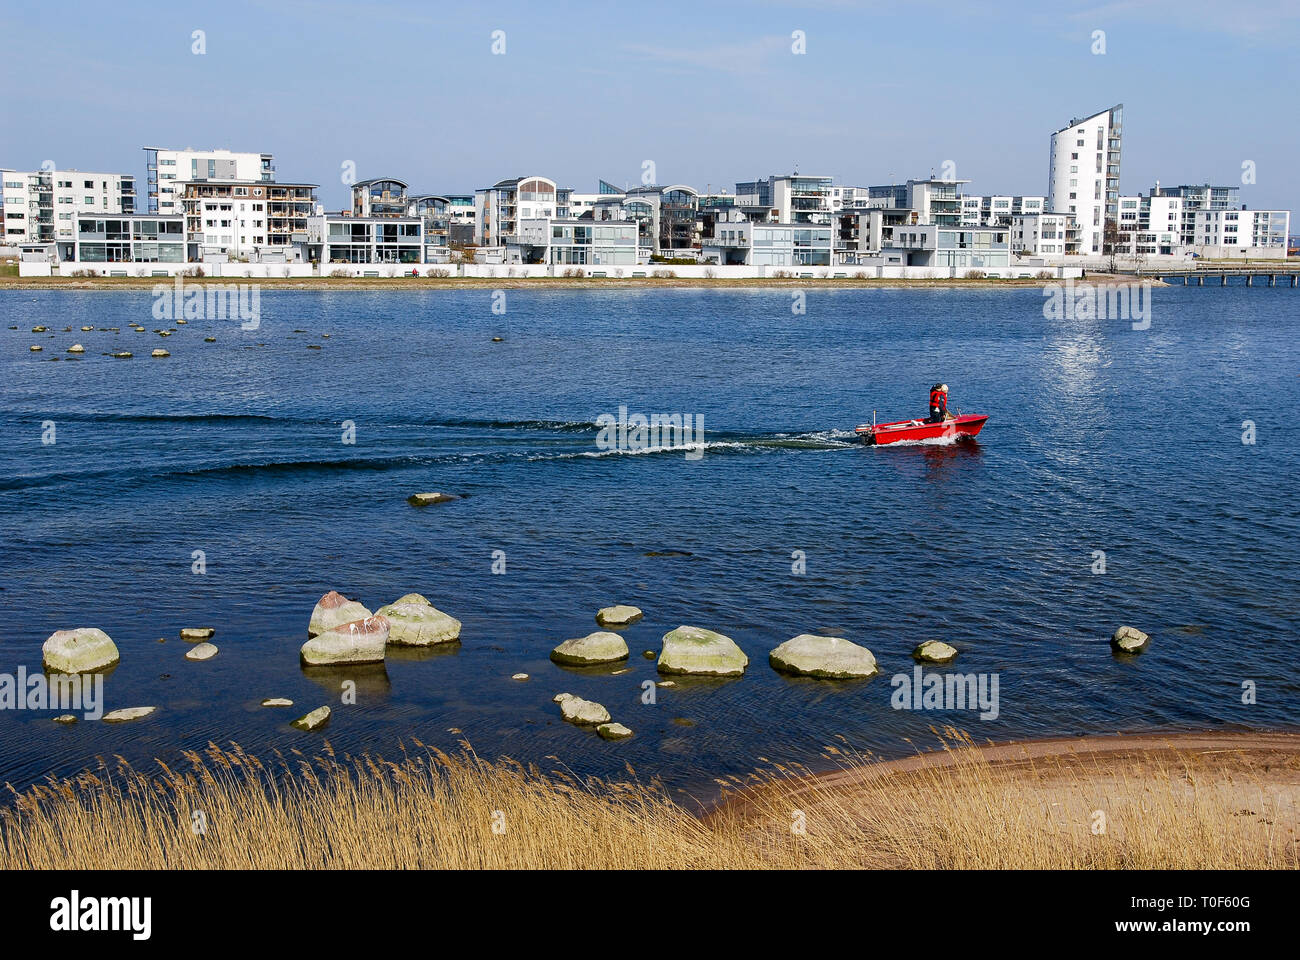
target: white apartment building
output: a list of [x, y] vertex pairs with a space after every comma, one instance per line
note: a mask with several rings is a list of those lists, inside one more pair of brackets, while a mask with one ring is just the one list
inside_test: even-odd
[[1079, 254], [1103, 254], [1106, 221], [1118, 221], [1123, 104], [1118, 104], [1090, 116], [1076, 120], [1052, 134], [1049, 165], [1047, 212], [1072, 214], [1079, 228]]
[[717, 221], [712, 237], [701, 239], [701, 262], [723, 265], [790, 267], [831, 266], [833, 259], [833, 228], [828, 224], [780, 222], [757, 222], [746, 219], [737, 211], [728, 218]]
[[993, 195], [989, 196], [963, 195], [961, 199], [961, 222], [963, 226], [984, 225], [1009, 225], [1013, 217], [1043, 213], [1046, 207], [1046, 198], [1042, 196], [1009, 196]]
[[175, 195], [185, 217], [187, 254], [194, 261], [209, 260], [224, 261], [242, 259], [279, 262], [303, 260], [303, 245], [307, 242], [308, 221], [315, 213], [315, 185], [253, 181], [188, 181], [183, 184], [183, 191]]
[[1284, 256], [1291, 212], [1284, 210], [1247, 210], [1240, 207], [1238, 186], [1187, 185], [1162, 188], [1158, 181], [1149, 195], [1119, 197], [1119, 252], [1130, 256], [1195, 254], [1208, 257], [1241, 256]]
[[195, 150], [191, 148], [176, 150], [145, 146], [149, 212], [169, 214], [182, 212], [181, 196], [184, 191], [183, 183], [194, 181], [251, 181], [273, 182], [275, 171], [272, 154], [267, 153], [234, 152], [225, 149], [209, 150]]
[[132, 175], [65, 170], [23, 172], [0, 169], [0, 193], [3, 197], [3, 241], [10, 244], [43, 243], [73, 240], [76, 232], [76, 216], [81, 213], [129, 215], [135, 208], [135, 179]]
[[419, 217], [363, 217], [323, 214], [307, 218], [305, 250], [309, 259], [320, 262], [322, 274], [329, 275], [329, 264], [419, 264], [424, 262], [423, 218]]
[[490, 187], [477, 190], [475, 196], [476, 215], [474, 241], [477, 246], [503, 247], [509, 237], [516, 233], [518, 221], [522, 219], [556, 219], [562, 206], [567, 211], [569, 191], [561, 191], [554, 180], [539, 175], [502, 180]]
[[1013, 254], [1033, 256], [1060, 257], [1066, 255], [1070, 246], [1077, 246], [1077, 226], [1069, 214], [1036, 213], [1012, 216], [1010, 224], [1010, 249]]
[[1243, 210], [1198, 210], [1195, 214], [1195, 250], [1199, 255], [1212, 257], [1251, 256], [1286, 257], [1291, 212], [1284, 210]]
[[632, 219], [616, 220], [599, 220], [572, 217], [519, 219], [517, 232], [507, 241], [504, 263], [528, 263], [558, 265], [629, 266], [638, 264], [638, 222]]
[[177, 264], [186, 262], [183, 216], [178, 215], [134, 214], [107, 215], [90, 213], [78, 215], [74, 222], [74, 229], [70, 236], [56, 241], [58, 261], [91, 264], [116, 264], [141, 263]]
[[1174, 255], [1183, 244], [1182, 226], [1184, 214], [1184, 198], [1176, 195], [1165, 195], [1154, 192], [1151, 196], [1123, 196], [1119, 198], [1118, 211], [1119, 241], [1116, 248], [1118, 253], [1131, 256], [1146, 255]]
[[[795, 174], [776, 175], [760, 180], [735, 183], [735, 207], [763, 207], [776, 211], [774, 219], [784, 224], [797, 223], [830, 224], [834, 210], [832, 205], [833, 177]], [[843, 191], [841, 187], [839, 200], [843, 203]]]
[[903, 183], [872, 186], [868, 188], [866, 205], [886, 210], [907, 212], [907, 221], [913, 224], [936, 224], [944, 226], [961, 226], [963, 214], [961, 187], [970, 180], [930, 178], [926, 180], [909, 180]]

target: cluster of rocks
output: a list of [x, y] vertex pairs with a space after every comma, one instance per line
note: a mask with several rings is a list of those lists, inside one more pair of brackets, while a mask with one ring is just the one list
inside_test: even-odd
[[351, 600], [334, 590], [324, 595], [313, 610], [308, 627], [309, 638], [300, 650], [302, 662], [309, 665], [357, 664], [383, 662], [387, 644], [424, 647], [459, 641], [461, 622], [437, 609], [423, 596], [417, 593], [407, 594], [373, 613], [358, 601]]
[[601, 704], [583, 699], [569, 693], [559, 693], [552, 700], [559, 704], [563, 718], [568, 722], [581, 726], [594, 726], [598, 735], [604, 739], [613, 740], [625, 739], [633, 735], [633, 731], [621, 723], [613, 722], [608, 710]]
[[[410, 592], [373, 613], [361, 603], [331, 590], [314, 606], [308, 625], [308, 638], [299, 652], [305, 666], [383, 663], [387, 645], [422, 647], [459, 642], [461, 622], [434, 607], [424, 595]], [[769, 653], [768, 664], [782, 674], [823, 679], [869, 678], [880, 671], [873, 652], [844, 638], [804, 633], [782, 643]], [[745, 674], [750, 658], [729, 636], [703, 628], [684, 624], [663, 635], [656, 671], [667, 676], [733, 677]], [[550, 660], [563, 667], [584, 667], [623, 663], [631, 655], [625, 639], [614, 630], [642, 620], [640, 608], [622, 604], [603, 608], [596, 615], [597, 625], [608, 628], [563, 641], [550, 652]], [[121, 654], [109, 636], [95, 627], [56, 631], [43, 644], [42, 659], [46, 671], [71, 674], [108, 670], [119, 662]], [[603, 739], [616, 740], [631, 737], [634, 731], [614, 721], [604, 705], [564, 691], [553, 698], [566, 722], [594, 728]], [[185, 659], [204, 662], [218, 654], [211, 626], [182, 628], [179, 638], [192, 644]], [[1117, 653], [1136, 654], [1146, 650], [1151, 637], [1132, 626], [1121, 626], [1110, 639]], [[918, 662], [944, 664], [956, 659], [957, 648], [938, 640], [926, 640], [911, 651]], [[293, 721], [291, 726], [308, 732], [321, 729], [330, 721], [330, 707], [322, 706]], [[153, 714], [155, 706], [115, 709], [102, 717], [106, 722], [124, 722]], [[267, 697], [261, 705], [270, 708], [292, 707], [293, 700]], [[516, 672], [511, 679], [526, 682], [530, 675]], [[75, 722], [74, 715], [61, 715], [57, 722]], [[670, 678], [656, 684], [665, 688], [676, 686]], [[644, 656], [656, 658], [651, 649]]]

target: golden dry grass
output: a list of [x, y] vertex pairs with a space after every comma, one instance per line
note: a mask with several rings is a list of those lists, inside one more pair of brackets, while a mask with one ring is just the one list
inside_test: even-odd
[[[629, 769], [629, 782], [608, 783], [480, 759], [468, 748], [455, 758], [418, 742], [398, 760], [336, 758], [328, 748], [321, 758], [281, 757], [269, 765], [233, 746], [187, 754], [188, 769], [143, 775], [121, 761], [14, 795], [0, 818], [0, 868], [594, 868], [619, 869], [900, 867], [905, 868], [1296, 868], [1296, 777], [1265, 776], [1238, 756], [1230, 764], [1174, 750], [1133, 757], [1121, 762], [1075, 756], [1025, 764], [992, 761], [952, 730], [943, 745], [945, 764], [924, 763], [912, 770], [874, 763], [842, 747], [829, 747], [843, 769], [831, 777], [810, 779], [798, 766], [774, 765], [763, 773], [727, 781], [731, 801], [701, 817]], [[1106, 814], [1105, 832], [1093, 832], [1098, 809]]]

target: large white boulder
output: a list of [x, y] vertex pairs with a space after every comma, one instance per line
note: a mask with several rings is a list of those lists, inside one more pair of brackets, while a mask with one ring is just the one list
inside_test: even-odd
[[878, 672], [877, 660], [869, 649], [842, 638], [803, 634], [782, 643], [769, 654], [769, 664], [780, 672], [802, 676], [837, 679], [870, 677]]
[[1127, 653], [1137, 653], [1146, 649], [1149, 643], [1150, 637], [1145, 633], [1131, 626], [1121, 626], [1113, 635], [1110, 642], [1113, 648], [1117, 651]]
[[557, 663], [567, 665], [584, 665], [614, 662], [626, 659], [629, 655], [628, 647], [622, 637], [615, 633], [604, 631], [597, 631], [583, 637], [566, 640], [555, 648], [550, 655], [550, 659]]
[[597, 726], [597, 732], [603, 739], [612, 740], [624, 739], [633, 736], [633, 731], [621, 723], [604, 723]]
[[921, 643], [913, 651], [914, 658], [922, 662], [943, 663], [951, 661], [957, 656], [958, 651], [950, 645], [941, 641], [929, 640]]
[[301, 657], [303, 662], [310, 665], [325, 665], [379, 662], [384, 660], [389, 631], [389, 622], [384, 616], [374, 615], [361, 620], [337, 625], [308, 640], [301, 648]]
[[596, 615], [596, 621], [600, 626], [611, 627], [620, 627], [629, 625], [642, 619], [643, 612], [635, 606], [620, 604], [600, 609]]
[[660, 673], [723, 676], [742, 675], [749, 662], [747, 655], [729, 637], [707, 629], [684, 625], [664, 635], [657, 668]]
[[51, 672], [69, 674], [102, 670], [118, 662], [120, 657], [117, 647], [106, 633], [96, 628], [77, 628], [57, 631], [44, 642], [42, 650], [43, 666]]
[[322, 728], [328, 723], [331, 716], [330, 706], [322, 706], [291, 722], [291, 726], [304, 731], [312, 731]]
[[113, 723], [126, 722], [142, 718], [151, 714], [158, 709], [154, 706], [143, 706], [117, 709], [104, 714], [102, 718], [104, 722]]
[[568, 694], [562, 694], [558, 700], [563, 717], [566, 721], [579, 725], [595, 725], [607, 723], [611, 720], [610, 714], [603, 705]]
[[330, 591], [324, 595], [313, 610], [308, 629], [309, 636], [314, 636], [341, 624], [363, 620], [371, 616], [371, 611], [358, 602], [350, 600], [335, 591]]
[[380, 608], [377, 612], [389, 621], [388, 643], [401, 645], [426, 646], [457, 641], [462, 624], [456, 619], [432, 606], [426, 599], [418, 594], [407, 594], [394, 603]]

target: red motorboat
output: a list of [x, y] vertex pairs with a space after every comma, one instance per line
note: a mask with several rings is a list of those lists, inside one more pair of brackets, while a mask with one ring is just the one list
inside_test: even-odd
[[961, 439], [967, 437], [974, 437], [981, 431], [988, 419], [988, 415], [976, 415], [966, 414], [939, 422], [929, 422], [917, 419], [881, 424], [864, 424], [857, 427], [855, 431], [866, 443], [882, 445], [907, 441], [924, 441], [951, 438]]

